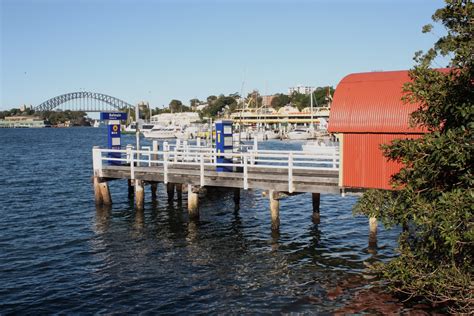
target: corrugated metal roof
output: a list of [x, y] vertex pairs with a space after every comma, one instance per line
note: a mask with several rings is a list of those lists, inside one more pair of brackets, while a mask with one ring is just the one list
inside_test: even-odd
[[336, 89], [331, 107], [328, 130], [332, 132], [361, 133], [424, 133], [420, 128], [410, 128], [409, 123], [409, 115], [417, 108], [417, 104], [404, 104], [401, 100], [403, 94], [402, 90], [404, 83], [410, 81], [407, 71], [390, 71], [388, 72], [376, 72], [351, 74], [342, 79]]

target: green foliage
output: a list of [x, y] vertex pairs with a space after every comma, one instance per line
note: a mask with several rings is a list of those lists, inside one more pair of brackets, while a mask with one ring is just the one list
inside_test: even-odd
[[72, 125], [80, 126], [87, 125], [86, 118], [87, 113], [82, 111], [74, 111], [67, 110], [63, 111], [49, 111], [41, 112], [42, 119], [49, 121], [53, 125], [64, 123], [67, 121], [70, 121]]
[[258, 108], [262, 106], [262, 101], [263, 99], [260, 94], [258, 90], [253, 90], [252, 92], [248, 93], [247, 97], [245, 99], [245, 103], [246, 103], [248, 107], [254, 108]]
[[31, 108], [28, 108], [24, 111], [22, 111], [18, 108], [12, 108], [12, 109], [4, 111], [0, 111], [0, 119], [4, 119], [5, 117], [14, 116], [23, 116], [34, 115], [35, 111]]
[[170, 101], [169, 105], [169, 109], [171, 113], [181, 112], [185, 112], [190, 111], [190, 108], [182, 104], [183, 103], [179, 100], [174, 99]]
[[[399, 239], [399, 256], [388, 263], [377, 267], [392, 289], [413, 296], [423, 297], [433, 302], [446, 304], [455, 312], [472, 312], [474, 307], [474, 286], [472, 280], [474, 229], [474, 181], [472, 173], [474, 152], [473, 123], [474, 113], [472, 52], [474, 47], [472, 23], [474, 6], [470, 0], [455, 1], [447, 0], [444, 8], [438, 9], [432, 19], [441, 23], [447, 28], [447, 35], [440, 38], [428, 52], [415, 54], [417, 65], [409, 73], [413, 81], [405, 85], [405, 102], [415, 103], [420, 106], [412, 115], [411, 123], [425, 128], [429, 133], [417, 140], [398, 140], [383, 148], [386, 158], [401, 162], [406, 166], [392, 178], [395, 191], [372, 190], [364, 194], [355, 207], [354, 212], [378, 217], [387, 225], [401, 225], [405, 228]], [[452, 57], [448, 71], [438, 71], [430, 68], [431, 63], [439, 55]], [[425, 26], [423, 32], [431, 32], [432, 26]]]
[[[228, 96], [221, 95], [215, 99], [212, 100], [209, 104], [201, 113], [201, 117], [215, 117], [227, 110], [228, 111], [236, 110], [238, 105], [237, 101], [235, 97], [230, 95]], [[208, 97], [208, 101], [209, 99], [211, 97]]]
[[271, 102], [271, 107], [278, 110], [280, 108], [290, 103], [290, 99], [288, 95], [279, 93], [281, 94], [276, 94], [273, 98]]
[[191, 109], [193, 109], [200, 104], [201, 104], [201, 101], [199, 100], [200, 99], [194, 98], [190, 100], [190, 105]]

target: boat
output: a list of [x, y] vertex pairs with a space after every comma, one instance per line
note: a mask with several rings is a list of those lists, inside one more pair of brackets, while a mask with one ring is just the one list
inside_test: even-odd
[[280, 135], [278, 130], [261, 130], [263, 131], [259, 131], [252, 133], [252, 138], [256, 138], [258, 141], [267, 140], [277, 139], [280, 138]]
[[[127, 125], [122, 129], [122, 133], [125, 134], [131, 134], [136, 133], [136, 123], [132, 123], [128, 125]], [[143, 131], [151, 130], [154, 126], [155, 128], [155, 124], [147, 123], [143, 123], [140, 129], [140, 132], [145, 132]]]
[[265, 135], [267, 140], [278, 139], [280, 138], [280, 132], [277, 130], [267, 130], [266, 132], [265, 130]]
[[93, 127], [96, 128], [100, 127], [100, 121], [99, 120], [95, 120], [93, 124]]
[[291, 140], [307, 140], [311, 138], [312, 138], [313, 134], [312, 130], [308, 128], [297, 128], [287, 133], [287, 138]]
[[201, 130], [203, 130], [203, 126], [200, 126], [196, 124], [191, 124], [193, 125], [187, 125], [183, 127], [178, 129], [175, 134], [176, 138], [181, 140], [185, 140], [192, 139], [196, 138]]
[[339, 143], [331, 140], [329, 137], [325, 137], [315, 140], [309, 141], [302, 145], [302, 149], [304, 152], [319, 153], [328, 154], [333, 153], [337, 153], [339, 150]]
[[176, 138], [176, 134], [179, 129], [177, 127], [173, 126], [155, 126], [151, 129], [142, 130], [142, 132], [145, 138], [158, 139], [171, 139]]

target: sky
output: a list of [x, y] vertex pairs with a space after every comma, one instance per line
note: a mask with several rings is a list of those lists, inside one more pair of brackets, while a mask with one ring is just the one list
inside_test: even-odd
[[299, 84], [313, 86], [336, 86], [343, 77], [351, 73], [408, 69], [414, 65], [413, 56], [416, 51], [429, 49], [439, 36], [435, 33], [422, 34], [421, 27], [431, 21], [431, 15], [444, 4], [441, 0], [238, 0], [221, 1], [201, 0], [0, 0], [1, 24], [0, 109], [18, 108], [22, 104], [37, 105], [55, 96], [74, 91], [88, 91], [104, 93], [134, 104], [143, 100], [149, 102], [153, 108], [168, 105], [171, 99], [178, 99], [187, 105], [192, 97], [204, 100], [210, 95], [228, 94], [242, 91], [244, 95], [256, 88], [263, 94], [286, 93], [288, 88]]

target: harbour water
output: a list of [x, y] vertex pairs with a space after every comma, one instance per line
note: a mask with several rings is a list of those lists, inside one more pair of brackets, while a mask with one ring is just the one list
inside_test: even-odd
[[[188, 221], [186, 203], [167, 202], [163, 188], [159, 187], [158, 203], [152, 203], [147, 189], [144, 213], [136, 212], [128, 198], [126, 182], [116, 181], [110, 184], [113, 201], [112, 209], [96, 209], [91, 185], [92, 167], [92, 145], [106, 146], [106, 130], [102, 128], [70, 128], [66, 129], [0, 129], [0, 149], [2, 154], [0, 196], [0, 314], [15, 313], [41, 314], [58, 312], [69, 313], [137, 313], [142, 312], [184, 314], [216, 314], [297, 313], [314, 314], [350, 311], [354, 304], [360, 304], [361, 293], [371, 287], [366, 268], [367, 264], [387, 260], [393, 256], [399, 230], [385, 230], [379, 225], [378, 247], [375, 251], [368, 248], [368, 222], [366, 217], [353, 217], [351, 209], [357, 198], [332, 195], [321, 195], [321, 222], [318, 226], [311, 222], [311, 194], [293, 196], [281, 201], [281, 229], [278, 235], [271, 233], [268, 201], [260, 191], [242, 191], [240, 211], [235, 212], [232, 196], [207, 196], [200, 204], [201, 219], [197, 222]], [[272, 141], [260, 144], [260, 148], [301, 148], [301, 142]], [[124, 135], [122, 144], [134, 142], [134, 135]], [[375, 308], [373, 298], [367, 297], [369, 309]], [[400, 303], [391, 303], [401, 309]]]

